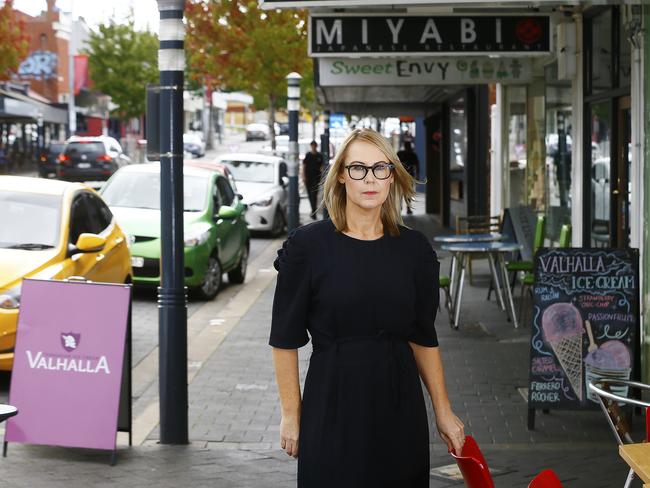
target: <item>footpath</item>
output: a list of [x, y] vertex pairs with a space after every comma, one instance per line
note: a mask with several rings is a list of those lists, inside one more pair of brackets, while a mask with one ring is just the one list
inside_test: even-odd
[[[167, 446], [158, 444], [156, 385], [140, 390], [134, 410], [135, 444], [129, 448], [123, 435], [118, 436], [118, 464], [110, 468], [108, 453], [86, 450], [10, 444], [8, 458], [0, 460], [0, 487], [151, 487], [284, 488], [295, 487], [296, 463], [279, 449], [278, 434], [280, 415], [268, 340], [275, 275], [272, 262], [281, 240], [270, 241], [251, 266], [246, 285], [228, 290], [228, 295], [200, 307], [190, 318], [189, 410], [191, 443], [186, 446]], [[450, 394], [455, 411], [466, 424], [466, 431], [477, 439], [493, 471], [496, 487], [526, 487], [534, 475], [546, 467], [556, 470], [566, 488], [623, 486], [627, 470], [601, 411], [584, 412], [552, 411], [546, 416], [538, 412], [535, 432], [526, 429], [527, 405], [521, 389], [527, 386], [530, 327], [524, 325], [515, 331], [494, 300], [486, 301], [488, 272], [486, 261], [475, 261], [474, 286], [466, 286], [460, 330], [451, 330], [446, 311], [440, 312], [436, 321]], [[451, 458], [437, 436], [431, 420], [431, 488], [463, 486]], [[423, 215], [420, 201], [413, 216], [406, 217], [406, 223], [430, 236], [445, 232], [430, 217]], [[300, 350], [301, 376], [306, 373], [311, 346]], [[440, 251], [441, 270], [449, 270], [449, 256]], [[137, 371], [156, 370], [158, 364], [148, 364]]]

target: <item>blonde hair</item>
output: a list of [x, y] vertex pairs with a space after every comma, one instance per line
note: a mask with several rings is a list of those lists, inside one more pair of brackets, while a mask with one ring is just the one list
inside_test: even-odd
[[323, 203], [326, 207], [332, 221], [339, 232], [347, 229], [346, 209], [347, 199], [345, 185], [338, 180], [344, 168], [345, 161], [350, 144], [356, 141], [362, 141], [373, 145], [385, 155], [388, 162], [394, 164], [393, 176], [394, 180], [390, 187], [388, 196], [381, 208], [381, 218], [384, 228], [384, 232], [392, 236], [400, 235], [399, 226], [404, 224], [401, 214], [401, 202], [403, 197], [410, 202], [415, 195], [415, 181], [402, 164], [393, 148], [382, 135], [371, 129], [355, 129], [346, 138], [340, 147], [333, 164], [326, 175], [323, 185]]

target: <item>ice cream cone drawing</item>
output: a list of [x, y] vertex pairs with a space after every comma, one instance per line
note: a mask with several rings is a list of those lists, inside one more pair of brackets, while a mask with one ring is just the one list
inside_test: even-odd
[[[629, 380], [632, 372], [632, 356], [627, 346], [622, 342], [618, 340], [610, 340], [603, 343], [599, 347], [594, 350], [589, 352], [585, 359], [585, 373], [587, 382], [596, 382], [601, 379], [612, 379]], [[628, 387], [621, 385], [614, 385], [610, 387], [612, 393], [623, 396], [628, 396]], [[598, 401], [597, 395], [590, 391], [588, 395], [589, 399], [595, 402]]]
[[542, 318], [542, 328], [546, 340], [552, 349], [569, 381], [574, 392], [581, 402], [583, 398], [583, 371], [582, 338], [584, 331], [582, 323], [582, 318], [578, 310], [570, 303], [559, 302], [551, 305], [544, 312]]

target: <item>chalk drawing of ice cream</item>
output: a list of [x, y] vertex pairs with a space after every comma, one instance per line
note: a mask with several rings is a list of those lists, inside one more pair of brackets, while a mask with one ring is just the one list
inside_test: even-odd
[[[632, 371], [631, 364], [631, 355], [627, 346], [622, 342], [618, 340], [610, 340], [601, 344], [599, 347], [588, 354], [585, 359], [585, 378], [587, 382], [596, 382], [600, 379], [614, 379], [629, 380]], [[627, 396], [628, 392], [628, 387], [613, 385], [610, 388], [613, 393], [623, 396]], [[589, 392], [588, 396], [591, 401], [598, 402], [596, 393]]]
[[582, 337], [584, 332], [581, 315], [577, 308], [570, 303], [559, 302], [547, 307], [542, 316], [542, 327], [546, 340], [552, 349], [569, 381], [574, 392], [581, 402], [583, 398], [583, 372]]

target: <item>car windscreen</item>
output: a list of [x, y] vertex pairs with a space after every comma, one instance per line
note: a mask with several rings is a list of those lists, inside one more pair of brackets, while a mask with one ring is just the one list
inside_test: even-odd
[[53, 155], [57, 155], [61, 153], [64, 149], [64, 144], [60, 143], [61, 144], [50, 144], [48, 147], [48, 152]]
[[73, 157], [78, 156], [83, 154], [87, 155], [92, 154], [104, 154], [105, 152], [104, 144], [100, 142], [70, 142], [67, 146], [65, 152], [68, 155]]
[[275, 183], [275, 166], [273, 163], [249, 161], [225, 160], [227, 161], [220, 161], [227, 166], [233, 174], [236, 180], [242, 182]]
[[[109, 181], [102, 190], [102, 197], [109, 206], [150, 209], [160, 210], [160, 173], [147, 173], [117, 172]], [[208, 184], [207, 177], [185, 175], [183, 180], [184, 190], [184, 211], [189, 212], [197, 212], [202, 211], [206, 208]]]
[[47, 195], [0, 190], [0, 248], [13, 248], [34, 249], [54, 247], [58, 244], [60, 229], [61, 197], [56, 195]]

